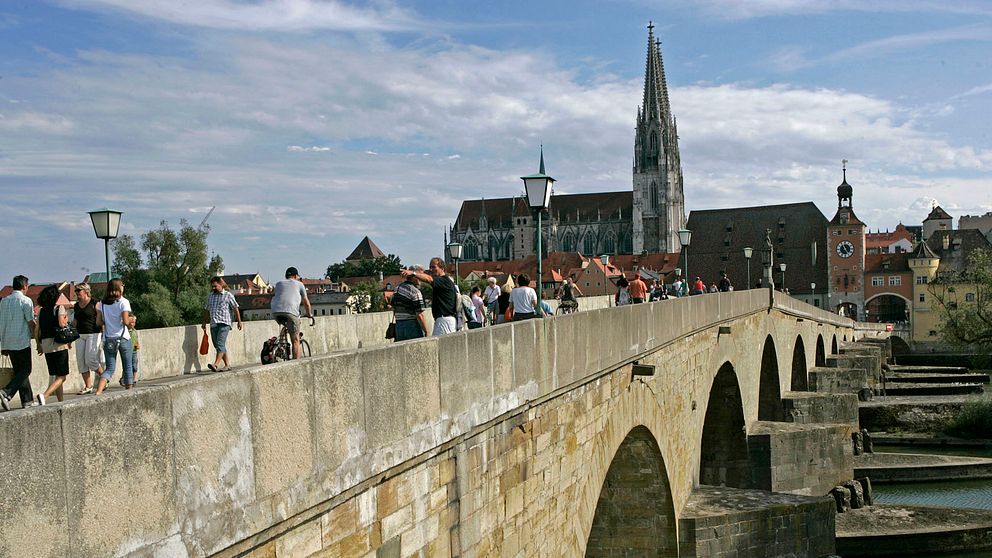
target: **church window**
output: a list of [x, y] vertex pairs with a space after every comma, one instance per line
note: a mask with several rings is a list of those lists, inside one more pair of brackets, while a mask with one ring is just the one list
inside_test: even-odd
[[615, 239], [613, 233], [609, 233], [606, 237], [604, 241], [604, 253], [611, 254], [615, 253]]
[[594, 237], [591, 233], [587, 233], [583, 239], [583, 255], [594, 255], [596, 246]]
[[467, 241], [465, 245], [464, 253], [464, 259], [469, 260], [474, 260], [478, 259], [479, 253], [478, 255], [479, 249], [478, 242], [473, 238]]
[[575, 250], [575, 239], [571, 232], [566, 233], [562, 241], [563, 251], [570, 252]]
[[650, 188], [650, 206], [653, 210], [658, 208], [658, 191], [657, 184], [652, 181]]
[[632, 239], [631, 235], [627, 234], [622, 234], [620, 238], [620, 243], [621, 247], [620, 249], [621, 253], [629, 254], [633, 253], [632, 244]]

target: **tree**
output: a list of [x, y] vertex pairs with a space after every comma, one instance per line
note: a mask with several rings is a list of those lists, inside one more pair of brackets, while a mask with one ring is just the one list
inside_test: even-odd
[[[992, 250], [975, 250], [971, 254], [967, 265], [960, 271], [941, 273], [930, 285], [930, 291], [941, 318], [939, 332], [942, 340], [951, 344], [961, 346], [975, 346], [992, 350]], [[965, 295], [974, 293], [974, 298]]]
[[377, 281], [370, 281], [356, 285], [350, 289], [349, 294], [348, 306], [354, 313], [362, 313], [381, 312], [387, 310], [386, 298]]
[[181, 220], [178, 231], [174, 230], [163, 219], [158, 228], [141, 235], [140, 251], [133, 237], [124, 234], [113, 242], [114, 258], [113, 271], [123, 278], [135, 313], [140, 317], [139, 323], [144, 327], [164, 327], [200, 322], [203, 301], [209, 292], [209, 278], [221, 271], [223, 264], [220, 256], [209, 257], [207, 239], [210, 228], [205, 225], [195, 229], [185, 220]]
[[356, 260], [345, 260], [339, 263], [329, 265], [325, 274], [325, 278], [335, 281], [348, 277], [377, 277], [380, 272], [384, 275], [394, 275], [399, 273], [402, 268], [402, 264], [399, 257], [392, 254], [372, 259]]

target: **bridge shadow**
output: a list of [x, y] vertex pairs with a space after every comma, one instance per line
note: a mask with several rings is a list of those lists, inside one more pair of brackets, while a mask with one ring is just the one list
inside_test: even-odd
[[678, 553], [675, 511], [663, 457], [653, 436], [645, 426], [639, 426], [631, 430], [619, 447], [610, 465], [600, 493], [586, 549], [586, 557], [642, 556], [675, 557]]
[[722, 365], [715, 378], [710, 391], [703, 428], [700, 455], [700, 484], [741, 488], [749, 488], [751, 484], [751, 475], [748, 454], [745, 418], [740, 387], [733, 365], [728, 362]]
[[805, 346], [801, 336], [797, 336], [792, 358], [791, 380], [790, 391], [808, 391], [808, 381]]
[[765, 340], [762, 354], [759, 381], [759, 392], [758, 421], [784, 421], [784, 414], [781, 397], [779, 378], [779, 370], [775, 346], [772, 336], [768, 335]]
[[822, 335], [818, 334], [817, 338], [815, 358], [815, 367], [825, 367], [825, 352], [824, 343]]

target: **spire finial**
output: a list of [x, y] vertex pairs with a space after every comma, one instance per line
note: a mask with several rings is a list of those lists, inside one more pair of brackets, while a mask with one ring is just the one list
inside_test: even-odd
[[539, 173], [543, 175], [544, 173], [545, 175], [545, 165], [543, 155], [543, 144], [541, 144], [540, 153], [540, 164]]
[[653, 33], [653, 30], [655, 26], [653, 25], [653, 21], [649, 20], [649, 24], [647, 27], [649, 31]]
[[848, 160], [843, 158], [842, 163], [843, 175], [843, 179], [846, 183], [846, 166], [848, 162]]

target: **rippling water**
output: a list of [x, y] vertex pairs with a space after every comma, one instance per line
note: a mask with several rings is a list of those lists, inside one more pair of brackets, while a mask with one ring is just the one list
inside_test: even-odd
[[910, 504], [958, 507], [992, 510], [992, 479], [987, 480], [955, 481], [928, 483], [901, 483], [872, 485], [874, 498], [877, 503], [894, 504]]

